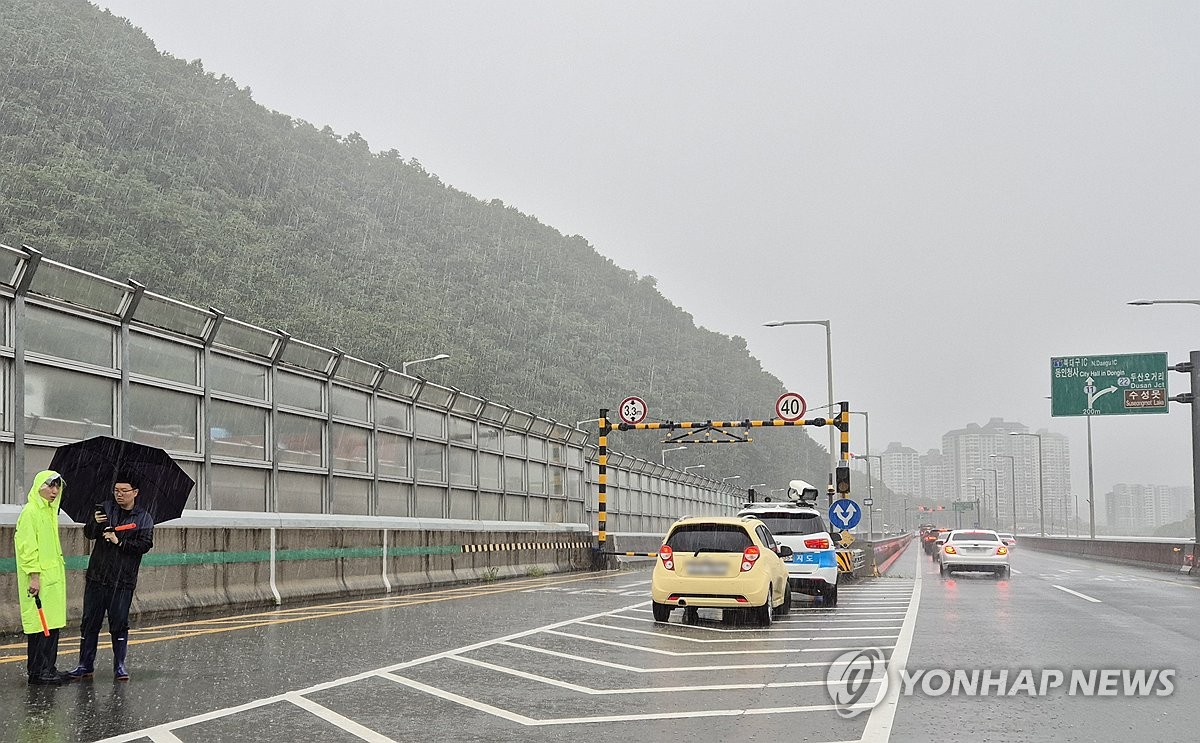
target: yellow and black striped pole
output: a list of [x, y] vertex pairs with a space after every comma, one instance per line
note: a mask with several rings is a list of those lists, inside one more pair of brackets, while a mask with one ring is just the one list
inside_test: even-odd
[[839, 403], [840, 410], [838, 427], [841, 433], [840, 454], [840, 459], [848, 465], [851, 458], [850, 447], [850, 417], [849, 404], [846, 400]]
[[606, 545], [606, 525], [607, 515], [606, 511], [607, 457], [607, 437], [611, 427], [607, 418], [608, 409], [601, 409], [598, 422], [599, 426], [598, 449], [598, 537], [599, 549], [603, 550]]

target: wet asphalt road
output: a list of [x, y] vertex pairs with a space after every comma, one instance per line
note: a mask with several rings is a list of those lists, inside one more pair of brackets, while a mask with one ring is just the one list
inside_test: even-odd
[[891, 741], [953, 739], [1035, 741], [1195, 741], [1200, 734], [1200, 581], [1171, 573], [1022, 550], [1018, 546], [1013, 555], [1014, 576], [1005, 582], [983, 574], [955, 574], [949, 579], [940, 578], [936, 565], [917, 548], [901, 559], [891, 573], [913, 575], [918, 568], [921, 574], [921, 598], [908, 669], [1009, 669], [1014, 678], [1021, 669], [1070, 671], [1116, 669], [1176, 669], [1171, 696], [1087, 697], [1047, 689], [1049, 695], [1034, 697], [1023, 691], [1014, 696], [959, 697], [918, 694], [900, 699]]
[[[724, 621], [714, 612], [702, 612], [698, 624], [686, 627], [678, 610], [668, 626], [654, 625], [648, 609], [648, 570], [553, 576], [213, 618], [164, 621], [134, 631], [130, 652], [132, 681], [118, 685], [107, 675], [58, 689], [24, 685], [21, 638], [10, 638], [0, 658], [0, 737], [4, 741], [295, 741], [571, 741], [609, 739], [652, 740], [685, 737], [716, 741], [929, 741], [952, 731], [976, 740], [1103, 741], [1150, 735], [1156, 740], [1195, 740], [1200, 721], [1196, 679], [1200, 668], [1200, 635], [1192, 619], [1200, 608], [1200, 582], [1163, 573], [1033, 553], [1016, 553], [1012, 580], [965, 574], [946, 581], [915, 546], [899, 559], [886, 577], [844, 586], [836, 610], [803, 598], [769, 630]], [[906, 669], [1175, 668], [1175, 691], [1169, 697], [948, 697], [915, 693], [847, 720], [835, 713], [826, 680], [830, 663], [844, 651], [874, 647]], [[76, 656], [65, 642], [59, 667], [69, 668]], [[112, 659], [103, 645], [97, 668]]]

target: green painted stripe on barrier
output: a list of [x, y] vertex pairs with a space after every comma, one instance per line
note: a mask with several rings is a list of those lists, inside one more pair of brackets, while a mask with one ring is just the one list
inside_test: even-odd
[[[142, 560], [142, 566], [165, 566], [269, 562], [271, 553], [265, 549], [251, 551], [190, 553], [147, 553]], [[382, 558], [382, 547], [364, 547], [360, 548], [321, 548], [286, 550], [276, 550], [276, 561], [293, 561], [339, 559]], [[463, 545], [435, 545], [415, 547], [389, 547], [386, 554], [390, 557], [462, 554]], [[65, 557], [66, 570], [83, 570], [87, 568], [89, 555]], [[16, 569], [16, 558], [0, 558], [0, 573], [14, 573]]]

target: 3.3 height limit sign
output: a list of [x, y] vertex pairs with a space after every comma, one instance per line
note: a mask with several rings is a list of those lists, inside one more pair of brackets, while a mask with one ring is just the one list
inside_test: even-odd
[[1167, 381], [1167, 353], [1148, 353], [1092, 356], [1052, 357], [1051, 364], [1052, 416], [1086, 416], [1115, 415], [1169, 412], [1169, 398]]

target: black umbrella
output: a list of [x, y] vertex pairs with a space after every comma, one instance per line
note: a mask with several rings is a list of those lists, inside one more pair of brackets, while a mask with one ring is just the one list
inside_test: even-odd
[[163, 449], [104, 436], [100, 436], [58, 447], [48, 468], [62, 475], [65, 484], [60, 506], [75, 522], [85, 523], [91, 519], [97, 504], [111, 499], [114, 485], [120, 476], [133, 476], [138, 480], [139, 490], [136, 505], [146, 510], [157, 524], [180, 517], [195, 482]]

